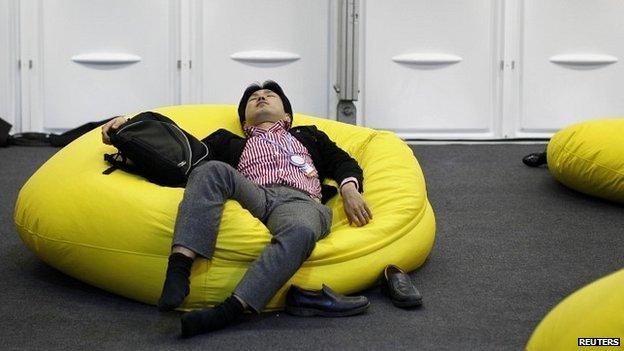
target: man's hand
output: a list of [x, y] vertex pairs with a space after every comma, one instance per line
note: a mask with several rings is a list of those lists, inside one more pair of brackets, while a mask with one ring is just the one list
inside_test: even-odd
[[122, 124], [126, 123], [128, 119], [125, 117], [121, 116], [111, 120], [104, 125], [102, 127], [102, 140], [104, 144], [110, 145], [111, 143], [108, 133], [111, 129], [118, 129]]
[[354, 223], [359, 227], [367, 224], [372, 218], [372, 213], [361, 194], [358, 191], [354, 183], [350, 182], [343, 185], [340, 191], [343, 199], [345, 213], [347, 216], [350, 225]]

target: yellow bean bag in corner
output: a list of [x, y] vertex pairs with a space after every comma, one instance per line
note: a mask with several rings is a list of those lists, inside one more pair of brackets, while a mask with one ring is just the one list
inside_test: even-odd
[[[602, 278], [582, 288], [566, 298], [547, 314], [532, 334], [526, 347], [526, 351], [557, 351], [580, 350], [624, 350], [624, 303], [624, 269]], [[619, 346], [614, 345], [608, 346], [578, 346], [578, 338], [620, 338]], [[592, 345], [593, 341], [584, 341], [586, 345]]]
[[[107, 175], [101, 174], [107, 167], [102, 154], [116, 151], [113, 147], [102, 144], [100, 130], [93, 130], [62, 149], [49, 160], [28, 180], [19, 193], [14, 218], [19, 233], [26, 246], [44, 261], [71, 276], [106, 290], [146, 303], [155, 304], [159, 297], [164, 279], [178, 205], [183, 195], [183, 189], [157, 186], [138, 176], [120, 171]], [[332, 233], [319, 242], [311, 255], [290, 281], [277, 293], [267, 306], [267, 311], [283, 308], [286, 288], [291, 284], [317, 290], [324, 283], [346, 295], [372, 286], [386, 264], [396, 264], [407, 270], [412, 270], [423, 264], [433, 246], [435, 231], [434, 214], [428, 201], [423, 174], [410, 148], [393, 134], [323, 119], [295, 114], [294, 125], [314, 124], [357, 160], [364, 171], [364, 195], [374, 215], [373, 221], [364, 227], [349, 227], [339, 195], [328, 202], [334, 213]], [[252, 261], [256, 259], [271, 238], [265, 226], [235, 201], [229, 199], [225, 206], [213, 260], [198, 259], [192, 268], [191, 291], [181, 308], [187, 310], [213, 305], [224, 300], [233, 290]], [[196, 105], [167, 107], [154, 110], [169, 117], [195, 136], [202, 138], [221, 127], [242, 135], [235, 106]]]
[[624, 118], [613, 118], [611, 119], [592, 120], [573, 125], [558, 132], [551, 138], [547, 148], [547, 158], [549, 171], [561, 183], [580, 192], [618, 202], [624, 203]]

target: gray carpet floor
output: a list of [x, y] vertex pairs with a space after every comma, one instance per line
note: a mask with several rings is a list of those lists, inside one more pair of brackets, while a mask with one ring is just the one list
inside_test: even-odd
[[13, 225], [13, 208], [18, 191], [31, 174], [57, 150], [50, 148], [13, 147], [0, 150], [0, 336], [2, 350], [108, 349], [113, 350], [195, 349], [208, 350], [320, 350], [521, 350], [539, 321], [563, 298], [585, 285], [622, 267], [624, 262], [624, 207], [577, 193], [558, 184], [545, 168], [531, 169], [520, 163], [526, 153], [542, 150], [543, 145], [500, 145], [417, 145], [413, 147], [426, 176], [430, 200], [436, 213], [438, 226], [435, 246], [426, 264], [410, 275], [425, 297], [423, 308], [408, 310], [397, 309], [375, 288], [363, 292], [372, 302], [367, 314], [345, 318], [299, 318], [280, 313], [263, 314], [231, 328], [188, 340], [178, 340], [179, 317], [176, 313], [160, 314], [155, 307], [132, 301], [103, 291], [69, 277], [44, 264], [21, 243]]

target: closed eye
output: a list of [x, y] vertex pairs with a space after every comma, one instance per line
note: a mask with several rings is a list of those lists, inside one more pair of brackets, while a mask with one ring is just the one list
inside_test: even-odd
[[[277, 98], [278, 96], [276, 94], [272, 93], [267, 93], [267, 95], [265, 95], [265, 98], [269, 98], [269, 97], [273, 98]], [[254, 101], [258, 99], [260, 97], [257, 95], [252, 95], [248, 100], [248, 102]]]

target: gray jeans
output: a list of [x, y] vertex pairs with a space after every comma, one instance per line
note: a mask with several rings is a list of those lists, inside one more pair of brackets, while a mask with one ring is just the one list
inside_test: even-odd
[[194, 169], [190, 175], [178, 213], [175, 225], [173, 245], [183, 246], [208, 259], [213, 255], [224, 204], [227, 199], [235, 199], [255, 217], [262, 221], [273, 235], [272, 239], [260, 255], [251, 265], [233, 292], [257, 312], [261, 311], [275, 294], [299, 268], [315, 247], [316, 242], [327, 235], [331, 227], [332, 216], [331, 209], [309, 197], [305, 192], [285, 186], [260, 186], [253, 183], [228, 164], [218, 161], [207, 161]]

